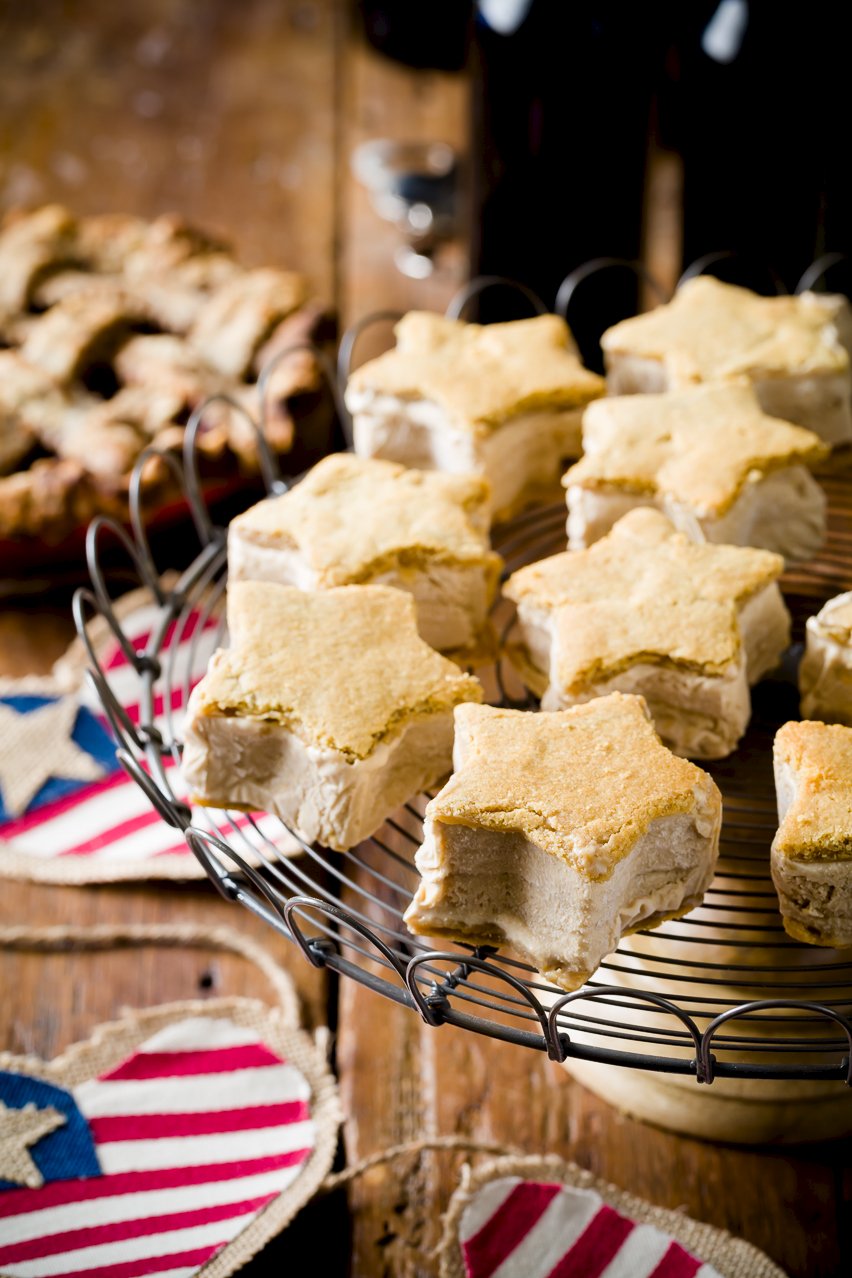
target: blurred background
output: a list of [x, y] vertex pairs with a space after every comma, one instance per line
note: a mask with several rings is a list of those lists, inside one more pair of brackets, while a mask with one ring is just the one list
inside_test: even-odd
[[[737, 264], [718, 268], [762, 289], [792, 288], [810, 262], [825, 251], [846, 251], [850, 223], [844, 145], [849, 108], [841, 7], [814, 0], [806, 6], [742, 0], [634, 3], [534, 0], [432, 0], [425, 6], [406, 0], [244, 0], [238, 5], [221, 0], [31, 0], [25, 5], [3, 0], [0, 50], [0, 198], [3, 208], [60, 199], [80, 213], [113, 209], [150, 216], [172, 209], [234, 241], [244, 261], [292, 266], [306, 272], [317, 296], [335, 307], [344, 325], [374, 307], [441, 306], [470, 271], [522, 278], [551, 306], [561, 278], [578, 263], [602, 254], [642, 260], [667, 290], [696, 256], [721, 250], [739, 253]], [[623, 280], [603, 308], [623, 309], [633, 296]], [[380, 139], [409, 145], [403, 153], [362, 146]]]

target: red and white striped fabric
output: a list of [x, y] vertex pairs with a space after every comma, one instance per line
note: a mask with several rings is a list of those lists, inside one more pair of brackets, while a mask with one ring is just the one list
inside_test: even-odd
[[[168, 737], [178, 737], [188, 694], [202, 678], [212, 654], [221, 638], [221, 612], [215, 608], [206, 615], [201, 609], [195, 609], [167, 628], [160, 651], [160, 661], [164, 674], [155, 687], [154, 706], [155, 724]], [[112, 693], [134, 724], [140, 723], [142, 684], [134, 668], [115, 638], [111, 634], [98, 645], [98, 657]], [[122, 629], [134, 651], [141, 652], [147, 648], [162, 616], [159, 606], [147, 601], [122, 619]], [[82, 702], [98, 716], [103, 714], [97, 694], [87, 686], [82, 691]]]
[[0, 1193], [0, 1273], [18, 1278], [75, 1278], [189, 1278], [244, 1229], [251, 1219], [294, 1181], [316, 1142], [310, 1111], [310, 1088], [302, 1073], [267, 1047], [253, 1031], [226, 1019], [192, 1017], [173, 1024], [152, 1037], [118, 1067], [69, 1090], [88, 1125], [102, 1174], [85, 1178], [53, 1180], [36, 1189], [10, 1189]]
[[[98, 754], [98, 762], [106, 774], [101, 780], [76, 784], [55, 798], [49, 790], [19, 816], [0, 818], [0, 848], [18, 868], [32, 862], [31, 876], [45, 880], [87, 882], [164, 877], [203, 877], [204, 872], [179, 832], [165, 823], [142, 791], [119, 766], [102, 730], [108, 726], [96, 693], [86, 686], [80, 692], [80, 728], [86, 715], [108, 748]], [[195, 610], [167, 629], [160, 655], [164, 675], [154, 690], [155, 723], [168, 741], [178, 736], [188, 693], [199, 682], [221, 637], [219, 613]], [[274, 816], [236, 813], [227, 818], [221, 812], [199, 810], [194, 824], [219, 835], [249, 861], [256, 859], [252, 847], [267, 838], [279, 853], [291, 856], [299, 847]], [[133, 667], [111, 633], [98, 644], [98, 657], [114, 695], [134, 723], [140, 723], [142, 685]], [[145, 650], [162, 614], [157, 605], [145, 601], [122, 619], [123, 629], [135, 651]], [[185, 799], [188, 791], [171, 756], [163, 760], [170, 783], [178, 799]], [[246, 829], [254, 819], [258, 831]]]
[[458, 1232], [468, 1278], [721, 1278], [715, 1269], [690, 1254], [674, 1238], [651, 1226], [634, 1222], [604, 1203], [598, 1193], [561, 1184], [526, 1181], [518, 1177], [504, 1177], [490, 1181], [479, 1190], [462, 1215]]
[[[133, 870], [141, 877], [156, 877], [163, 858], [185, 858], [187, 876], [203, 873], [180, 832], [165, 823], [137, 784], [122, 770], [2, 824], [0, 836], [11, 851], [31, 857], [38, 863], [72, 859], [85, 861], [85, 877], [90, 881], [103, 874], [107, 878]], [[212, 828], [226, 841], [234, 840], [239, 851], [250, 858], [250, 846], [243, 844], [233, 827], [245, 831], [253, 819], [259, 832], [281, 847], [283, 829], [277, 818], [259, 814], [233, 813], [230, 820], [217, 813], [198, 813], [195, 823], [202, 829]], [[179, 799], [185, 798], [188, 791], [172, 758], [164, 761], [171, 786]], [[285, 850], [292, 850], [293, 842], [287, 837]]]

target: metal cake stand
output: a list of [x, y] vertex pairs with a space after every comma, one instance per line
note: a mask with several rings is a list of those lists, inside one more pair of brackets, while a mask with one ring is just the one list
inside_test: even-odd
[[[852, 954], [798, 944], [784, 933], [769, 872], [769, 848], [777, 824], [770, 752], [775, 729], [798, 712], [794, 664], [806, 619], [830, 597], [852, 587], [852, 476], [822, 476], [829, 500], [829, 537], [819, 559], [786, 572], [781, 585], [794, 619], [794, 647], [783, 671], [754, 690], [752, 725], [736, 754], [708, 768], [724, 794], [724, 816], [719, 870], [701, 907], [652, 931], [627, 937], [582, 989], [569, 994], [544, 982], [530, 966], [492, 947], [450, 946], [437, 950], [409, 934], [401, 918], [420, 879], [412, 859], [421, 839], [425, 794], [405, 805], [370, 839], [344, 855], [302, 841], [293, 832], [249, 817], [190, 806], [176, 795], [172, 781], [181, 755], [180, 716], [189, 694], [193, 647], [213, 627], [217, 646], [228, 642], [219, 606], [226, 587], [226, 530], [215, 525], [204, 503], [194, 448], [205, 406], [200, 407], [187, 428], [183, 459], [165, 458], [184, 490], [199, 539], [199, 554], [171, 589], [163, 589], [150, 549], [142, 513], [141, 470], [149, 454], [140, 457], [131, 489], [131, 531], [101, 517], [89, 529], [87, 551], [92, 590], [77, 591], [74, 618], [89, 655], [89, 676], [117, 741], [117, 757], [163, 819], [180, 832], [221, 895], [246, 907], [291, 940], [309, 962], [366, 985], [377, 994], [409, 1007], [433, 1027], [448, 1024], [547, 1053], [553, 1061], [590, 1061], [686, 1076], [708, 1085], [718, 1078], [840, 1080], [852, 1085]], [[141, 651], [129, 642], [107, 588], [104, 548], [117, 542], [158, 606], [158, 621]], [[506, 562], [506, 572], [565, 547], [565, 507], [536, 507], [494, 532], [494, 546]], [[131, 721], [98, 658], [89, 627], [100, 616], [120, 644], [138, 679], [141, 722]], [[534, 707], [503, 661], [480, 673], [491, 702]], [[281, 493], [287, 486], [257, 427], [262, 473], [269, 494]], [[566, 309], [575, 285], [588, 275], [581, 270], [560, 289], [560, 308]], [[341, 366], [346, 371], [361, 324], [342, 343]], [[494, 616], [499, 633], [512, 624], [509, 606], [501, 601]], [[451, 307], [456, 315], [484, 284], [475, 281]], [[174, 660], [182, 636], [191, 656], [187, 662]], [[604, 267], [631, 265], [605, 258]]]

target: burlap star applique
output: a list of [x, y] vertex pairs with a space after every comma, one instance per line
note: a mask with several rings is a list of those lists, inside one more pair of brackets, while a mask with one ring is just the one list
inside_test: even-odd
[[52, 778], [82, 781], [92, 781], [103, 777], [103, 769], [97, 761], [73, 741], [72, 736], [80, 708], [75, 697], [68, 697], [49, 701], [42, 705], [24, 712], [13, 706], [0, 701], [0, 790], [6, 814], [14, 816], [24, 812], [45, 782]]
[[31, 1188], [39, 1188], [43, 1183], [43, 1177], [28, 1150], [46, 1136], [66, 1123], [66, 1117], [51, 1106], [40, 1109], [30, 1102], [19, 1109], [8, 1107], [0, 1100], [0, 1179]]

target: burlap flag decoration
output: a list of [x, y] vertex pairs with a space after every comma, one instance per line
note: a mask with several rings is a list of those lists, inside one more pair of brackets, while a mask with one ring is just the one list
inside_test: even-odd
[[[200, 878], [205, 875], [179, 831], [164, 822], [144, 793], [120, 767], [104, 713], [95, 692], [83, 683], [87, 658], [78, 640], [58, 664], [53, 677], [0, 681], [0, 875], [61, 883], [107, 882], [136, 879]], [[221, 605], [208, 606], [202, 600], [166, 630], [161, 663], [165, 673], [154, 692], [155, 723], [167, 742], [178, 736], [188, 694], [200, 679], [221, 636]], [[98, 619], [90, 626], [94, 647], [115, 696], [135, 725], [142, 719], [141, 682], [110, 628]], [[238, 840], [240, 854], [251, 857], [251, 845], [241, 838], [250, 825], [251, 840], [269, 839], [268, 854], [292, 855], [299, 847], [276, 818], [260, 814], [211, 812], [201, 815], [201, 824], [226, 840]], [[146, 589], [124, 596], [115, 608], [133, 649], [144, 650], [163, 613]], [[188, 794], [174, 757], [168, 753], [162, 759], [169, 785], [179, 800]]]
[[285, 1225], [314, 1192], [332, 1164], [339, 1116], [333, 1080], [308, 1036], [284, 1024], [279, 1013], [251, 1000], [232, 999], [206, 1003], [186, 1003], [134, 1014], [101, 1030], [51, 1063], [0, 1056], [0, 1274], [23, 1278], [52, 1278], [82, 1272], [89, 1278], [131, 1278], [160, 1274], [185, 1278], [200, 1272], [215, 1278], [230, 1274]]

